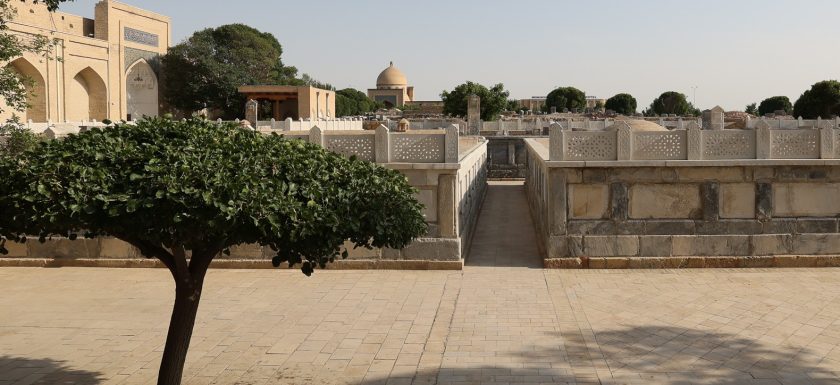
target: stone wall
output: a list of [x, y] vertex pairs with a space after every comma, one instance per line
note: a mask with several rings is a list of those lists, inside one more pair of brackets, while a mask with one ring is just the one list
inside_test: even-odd
[[499, 136], [491, 136], [486, 138], [488, 139], [488, 167], [489, 177], [497, 179], [524, 178], [527, 171], [527, 153], [524, 141], [522, 137]]
[[[394, 141], [407, 142], [400, 145], [410, 151], [416, 159], [412, 162], [396, 162], [390, 157], [401, 156], [398, 148], [392, 152], [390, 146], [381, 147], [377, 159], [374, 136], [390, 139], [386, 128], [376, 131], [332, 132], [321, 137], [318, 130], [307, 132], [305, 138], [346, 155], [368, 156], [385, 167], [396, 170], [406, 176], [408, 183], [418, 190], [417, 197], [424, 206], [423, 214], [429, 226], [428, 233], [403, 249], [353, 249], [351, 244], [345, 244], [349, 254], [348, 260], [341, 261], [335, 267], [371, 268], [459, 269], [469, 246], [478, 213], [486, 191], [487, 142], [482, 140], [465, 140], [466, 148], [460, 148], [456, 126], [446, 130], [394, 133]], [[33, 238], [24, 244], [7, 242], [10, 254], [0, 257], [0, 266], [135, 266], [146, 267], [151, 266], [134, 247], [117, 239], [107, 238], [71, 241], [63, 238], [53, 238], [42, 244]], [[270, 267], [270, 260], [275, 254], [269, 249], [254, 245], [241, 245], [232, 249], [230, 255], [218, 255], [221, 266], [259, 268], [261, 262]], [[344, 139], [345, 148], [330, 147], [330, 136], [334, 139]], [[431, 157], [423, 155], [423, 148], [438, 155]], [[370, 135], [368, 139], [355, 140], [364, 135]], [[440, 136], [439, 140], [427, 140], [434, 136]], [[440, 146], [440, 148], [427, 148], [423, 146]], [[346, 143], [350, 139], [355, 139], [353, 143]], [[363, 149], [365, 144], [372, 148]]]
[[573, 162], [547, 162], [547, 148], [537, 140], [528, 139], [529, 169], [527, 184], [532, 211], [546, 258], [561, 260], [560, 264], [575, 265], [594, 262], [605, 267], [607, 263], [615, 263], [614, 267], [625, 267], [634, 259], [652, 258], [665, 266], [677, 267], [694, 263], [702, 266], [744, 264], [745, 257], [763, 257], [749, 261], [762, 265], [778, 265], [778, 256], [840, 255], [840, 233], [838, 228], [840, 181], [840, 160], [818, 160], [697, 161], [672, 164], [649, 162], [602, 162], [597, 166], [588, 166]]

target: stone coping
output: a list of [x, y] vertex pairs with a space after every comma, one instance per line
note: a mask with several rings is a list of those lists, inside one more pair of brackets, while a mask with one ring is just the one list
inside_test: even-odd
[[545, 139], [526, 138], [525, 143], [549, 168], [608, 168], [631, 167], [732, 167], [755, 166], [840, 166], [840, 159], [736, 159], [714, 160], [621, 160], [599, 161], [549, 161], [549, 150]]
[[544, 260], [544, 267], [555, 269], [673, 269], [696, 268], [804, 268], [827, 267], [840, 267], [840, 255], [778, 255], [774, 256], [733, 256], [651, 257], [606, 257], [550, 258]]
[[[164, 268], [163, 264], [156, 259], [135, 258], [127, 259], [81, 258], [0, 258], [0, 267], [42, 267], [46, 268], [67, 267], [95, 267], [118, 268]], [[463, 261], [392, 260], [340, 260], [326, 266], [328, 270], [463, 270]], [[270, 260], [260, 259], [236, 260], [216, 259], [211, 264], [211, 268], [222, 269], [288, 269], [288, 264], [283, 264], [278, 268], [273, 267]]]

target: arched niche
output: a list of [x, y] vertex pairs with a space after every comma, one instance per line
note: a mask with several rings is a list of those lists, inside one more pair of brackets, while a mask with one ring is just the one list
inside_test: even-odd
[[158, 108], [159, 104], [158, 100], [159, 94], [157, 77], [153, 69], [145, 59], [139, 59], [129, 67], [126, 77], [127, 114], [126, 119], [136, 119], [146, 116], [158, 116]]
[[70, 83], [67, 92], [67, 119], [71, 121], [87, 121], [94, 120], [101, 121], [107, 118], [107, 89], [104, 81], [96, 72], [89, 67], [87, 67], [76, 74]]
[[28, 106], [25, 112], [14, 111], [6, 105], [4, 115], [10, 115], [13, 113], [19, 116], [23, 122], [30, 120], [34, 122], [47, 122], [47, 103], [46, 86], [44, 78], [36, 67], [25, 58], [19, 58], [6, 65], [22, 78], [27, 95], [26, 99]]

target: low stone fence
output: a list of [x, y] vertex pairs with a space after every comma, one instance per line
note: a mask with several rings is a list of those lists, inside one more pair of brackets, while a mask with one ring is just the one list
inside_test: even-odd
[[815, 127], [795, 129], [772, 129], [767, 121], [761, 119], [754, 130], [703, 130], [694, 122], [690, 122], [686, 130], [656, 131], [634, 131], [624, 122], [618, 122], [615, 129], [607, 131], [571, 131], [558, 124], [553, 124], [550, 129], [550, 161], [575, 161], [682, 160], [774, 159], [840, 159], [840, 131], [833, 126], [835, 120], [815, 121]]
[[256, 127], [259, 129], [266, 129], [284, 131], [296, 131], [309, 130], [317, 126], [323, 131], [346, 130], [364, 130], [364, 120], [352, 118], [348, 119], [334, 119], [294, 120], [287, 118], [288, 119], [278, 121], [274, 119], [263, 121], [258, 121]]
[[[547, 266], [600, 268], [685, 267], [840, 266], [840, 199], [840, 159], [789, 159], [658, 160], [550, 161], [548, 143], [545, 139], [525, 139], [528, 148], [529, 168], [526, 182], [530, 206]], [[807, 130], [817, 134], [806, 152], [800, 148], [794, 154], [817, 157], [820, 146], [820, 130]]]
[[[468, 249], [478, 210], [484, 197], [486, 181], [487, 142], [482, 138], [459, 138], [457, 127], [451, 126], [444, 130], [430, 130], [393, 133], [384, 127], [371, 131], [322, 131], [317, 127], [307, 131], [286, 131], [287, 137], [300, 139], [319, 144], [340, 154], [376, 162], [403, 173], [411, 185], [418, 189], [418, 199], [424, 206], [423, 213], [429, 226], [428, 234], [402, 249], [354, 249], [347, 243], [349, 258], [333, 264], [330, 268], [460, 269], [463, 265], [463, 257]], [[43, 244], [32, 238], [26, 244], [6, 243], [11, 253], [0, 258], [0, 266], [86, 266], [141, 267], [160, 266], [156, 262], [143, 259], [136, 249], [120, 240], [107, 238], [72, 241], [58, 237]], [[241, 245], [231, 250], [231, 255], [219, 255], [214, 266], [234, 268], [268, 268], [275, 253], [255, 245]]]

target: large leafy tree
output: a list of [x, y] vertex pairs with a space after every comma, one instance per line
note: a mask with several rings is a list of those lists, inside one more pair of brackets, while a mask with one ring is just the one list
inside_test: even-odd
[[230, 119], [242, 116], [246, 99], [237, 91], [240, 85], [271, 84], [279, 84], [296, 82], [297, 68], [285, 66], [281, 60], [282, 46], [272, 34], [261, 32], [251, 27], [241, 24], [230, 24], [198, 31], [182, 43], [172, 47], [162, 59], [164, 86], [162, 94], [167, 104], [185, 112], [191, 112], [207, 108], [219, 111], [223, 118]]
[[453, 116], [466, 117], [468, 108], [468, 96], [474, 94], [480, 97], [481, 119], [487, 121], [497, 119], [501, 113], [508, 107], [508, 100], [509, 92], [505, 90], [504, 85], [499, 83], [489, 88], [483, 85], [469, 81], [457, 86], [451, 91], [443, 91], [440, 96], [444, 104], [443, 112]]
[[684, 94], [674, 91], [666, 91], [654, 100], [647, 112], [659, 115], [664, 114], [674, 114], [682, 116], [692, 115], [696, 116], [700, 114], [700, 111], [689, 102]]
[[635, 113], [637, 106], [637, 102], [635, 98], [631, 95], [627, 93], [619, 93], [608, 99], [605, 104], [605, 108], [608, 110], [611, 110], [619, 114], [626, 115], [631, 115]]
[[401, 174], [372, 163], [340, 156], [305, 142], [264, 135], [232, 125], [221, 125], [201, 120], [173, 121], [155, 118], [132, 125], [118, 125], [44, 142], [18, 156], [0, 155], [0, 232], [8, 241], [25, 241], [27, 234], [44, 238], [56, 235], [74, 238], [80, 233], [87, 237], [110, 235], [134, 245], [147, 257], [159, 259], [170, 271], [175, 281], [175, 301], [157, 384], [179, 384], [197, 312], [206, 271], [214, 257], [235, 245], [254, 242], [277, 251], [272, 263], [298, 265], [306, 275], [347, 252], [340, 250], [346, 239], [362, 247], [403, 247], [427, 229], [415, 191]]
[[808, 90], [803, 93], [795, 103], [793, 107], [793, 112], [794, 116], [801, 117], [808, 119], [814, 119], [818, 117], [827, 118], [834, 116], [840, 116], [840, 82], [833, 80], [829, 80], [816, 83]]
[[744, 112], [745, 112], [752, 115], [758, 115], [758, 109], [756, 103], [751, 103], [746, 106]]
[[570, 111], [581, 110], [586, 107], [586, 97], [584, 92], [574, 87], [558, 87], [551, 91], [546, 98], [545, 110], [550, 111], [551, 107], [556, 107], [557, 112], [560, 112], [566, 109]]
[[351, 88], [347, 88], [337, 91], [335, 103], [336, 116], [345, 116], [362, 115], [369, 112], [374, 111], [378, 108], [384, 106], [371, 99], [364, 93], [358, 90]]
[[787, 114], [793, 113], [793, 107], [788, 97], [786, 96], [774, 96], [769, 98], [765, 99], [759, 104], [758, 109], [758, 114], [763, 115], [773, 113], [777, 111], [783, 111]]
[[[25, 37], [13, 34], [8, 31], [7, 23], [16, 16], [16, 11], [11, 5], [9, 0], [0, 0], [0, 63], [7, 63], [27, 52], [33, 52], [47, 59], [57, 59], [53, 55], [53, 42], [43, 36], [37, 36]], [[31, 83], [31, 79], [23, 77], [9, 65], [0, 66], [0, 97], [7, 106], [17, 111], [24, 111], [27, 107], [28, 87]], [[56, 10], [61, 2], [73, 0], [29, 0], [33, 3], [45, 4], [50, 11]], [[0, 112], [4, 111], [0, 107]]]

